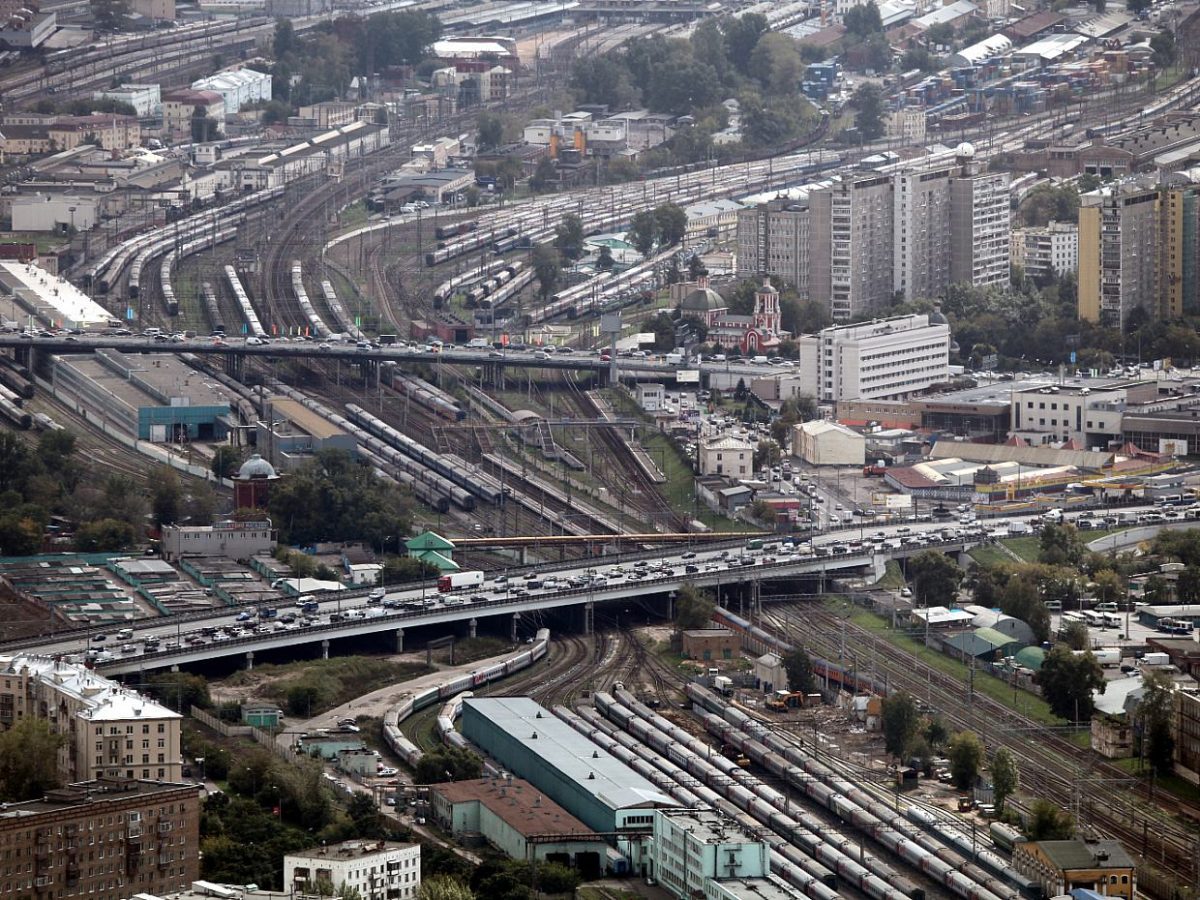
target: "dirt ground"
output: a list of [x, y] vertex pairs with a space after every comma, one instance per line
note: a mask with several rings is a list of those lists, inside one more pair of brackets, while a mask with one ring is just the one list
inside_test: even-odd
[[[279, 667], [256, 669], [249, 672], [241, 671], [234, 676], [236, 683], [231, 683], [227, 680], [210, 682], [210, 695], [214, 703], [233, 702], [273, 702], [271, 687], [279, 681], [295, 677], [300, 670], [295, 666], [288, 665]], [[378, 658], [389, 662], [425, 665], [425, 651], [379, 656]]]

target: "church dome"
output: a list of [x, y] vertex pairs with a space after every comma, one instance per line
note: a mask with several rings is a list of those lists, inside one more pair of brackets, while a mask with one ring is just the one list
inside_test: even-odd
[[680, 304], [680, 312], [685, 315], [692, 313], [703, 313], [724, 308], [728, 305], [720, 294], [710, 288], [698, 288], [687, 295]]
[[241, 465], [237, 478], [246, 480], [253, 479], [271, 479], [276, 478], [277, 474], [272, 465], [258, 454], [254, 454]]

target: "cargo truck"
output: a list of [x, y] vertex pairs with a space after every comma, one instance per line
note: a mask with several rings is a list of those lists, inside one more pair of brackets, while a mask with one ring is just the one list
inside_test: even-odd
[[476, 570], [472, 571], [456, 572], [441, 576], [438, 581], [438, 589], [442, 592], [447, 592], [465, 588], [480, 587], [484, 582], [484, 572]]

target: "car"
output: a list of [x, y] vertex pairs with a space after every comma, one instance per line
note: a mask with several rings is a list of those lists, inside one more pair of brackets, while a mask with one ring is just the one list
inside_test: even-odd
[[605, 362], [612, 362], [612, 357], [609, 353], [605, 353], [600, 355], [600, 361]]
[[101, 643], [107, 641], [107, 636], [104, 634], [95, 634], [91, 639], [93, 643]]

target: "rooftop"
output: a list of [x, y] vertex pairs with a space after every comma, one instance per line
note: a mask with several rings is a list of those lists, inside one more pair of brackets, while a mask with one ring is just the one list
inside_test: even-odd
[[761, 878], [735, 879], [720, 879], [720, 885], [723, 891], [742, 900], [792, 900], [805, 896], [778, 876], [772, 875]]
[[726, 815], [711, 809], [676, 809], [659, 810], [656, 814], [669, 821], [677, 828], [687, 832], [690, 840], [706, 844], [757, 844], [762, 842], [761, 838], [749, 832], [736, 820]]
[[1062, 841], [1041, 841], [1036, 844], [1053, 864], [1062, 870], [1101, 868], [1134, 868], [1134, 863], [1120, 843], [1114, 840], [1088, 842], [1077, 840], [1066, 840]]
[[508, 780], [484, 778], [466, 781], [443, 783], [431, 786], [431, 790], [451, 803], [479, 802], [524, 838], [533, 835], [566, 835], [594, 837], [594, 833], [582, 822], [523, 779], [513, 778]]
[[272, 396], [268, 401], [274, 413], [285, 418], [299, 429], [315, 438], [323, 440], [339, 435], [344, 434], [343, 430], [321, 416], [308, 409], [295, 400], [286, 397]]
[[464, 716], [475, 714], [488, 720], [492, 726], [534, 751], [543, 764], [562, 773], [567, 779], [611, 809], [675, 805], [674, 801], [644, 778], [528, 697], [502, 697], [498, 698], [471, 698], [463, 701]]
[[93, 357], [58, 357], [58, 364], [71, 368], [107, 392], [120, 403], [135, 411], [141, 408], [175, 406], [174, 398], [187, 398], [185, 406], [230, 408], [234, 396], [227, 388], [169, 354], [127, 355], [115, 350], [98, 350]]
[[291, 858], [315, 860], [322, 859], [347, 859], [365, 856], [376, 853], [415, 848], [420, 845], [409, 843], [394, 842], [379, 840], [349, 840], [336, 844], [316, 847], [287, 853], [287, 857]]
[[727, 629], [721, 628], [712, 628], [708, 629], [697, 629], [687, 630], [683, 633], [685, 637], [700, 638], [708, 637], [712, 638], [732, 636], [733, 632]]
[[[50, 320], [57, 321], [67, 320], [77, 326], [106, 323], [114, 317], [109, 312], [69, 282], [55, 276], [32, 264], [12, 261], [0, 261], [0, 284], [17, 295], [24, 305]], [[6, 125], [4, 131], [10, 131]]]
[[75, 698], [83, 707], [81, 715], [91, 721], [125, 720], [138, 718], [151, 719], [181, 718], [179, 714], [98, 674], [82, 665], [66, 662], [43, 656], [14, 654], [0, 658], [0, 671], [16, 675], [27, 669], [29, 676], [61, 693]]
[[92, 805], [98, 800], [111, 799], [123, 799], [133, 796], [148, 797], [184, 789], [193, 792], [199, 791], [196, 784], [152, 781], [116, 779], [98, 779], [72, 784], [62, 788], [48, 790], [43, 799], [4, 804], [0, 809], [0, 820], [22, 818], [55, 813], [77, 807]]

